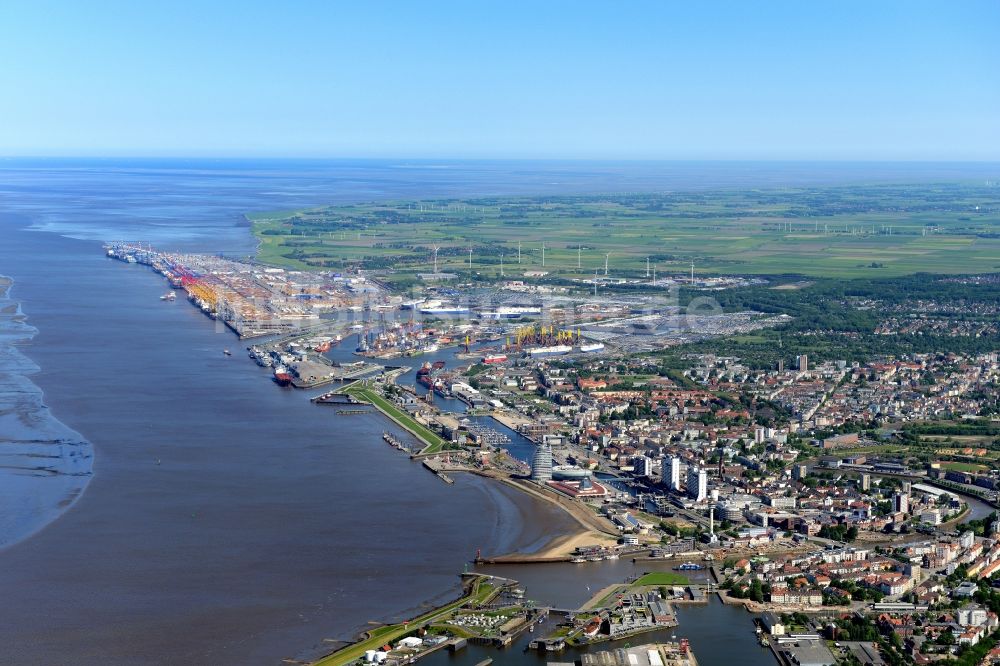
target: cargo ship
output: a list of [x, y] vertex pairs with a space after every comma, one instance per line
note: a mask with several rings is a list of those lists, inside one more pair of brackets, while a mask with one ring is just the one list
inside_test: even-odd
[[572, 351], [572, 347], [565, 345], [553, 345], [555, 346], [538, 347], [527, 350], [531, 356], [537, 356], [560, 355], [567, 354]]
[[290, 386], [293, 377], [291, 373], [284, 365], [279, 365], [274, 370], [274, 381], [280, 386]]
[[602, 343], [598, 343], [586, 344], [581, 344], [579, 348], [581, 352], [595, 352], [603, 350], [606, 346]]
[[470, 311], [468, 307], [443, 305], [436, 307], [426, 307], [420, 308], [419, 313], [427, 315], [467, 315]]
[[422, 367], [417, 370], [416, 377], [416, 381], [420, 384], [428, 388], [433, 387], [433, 380], [431, 373], [432, 366], [428, 363], [424, 363]]
[[322, 353], [329, 351], [332, 347], [332, 340], [325, 340], [317, 345], [313, 348], [315, 352]]
[[507, 360], [507, 356], [504, 354], [488, 354], [481, 359], [484, 364], [497, 364], [505, 362]]

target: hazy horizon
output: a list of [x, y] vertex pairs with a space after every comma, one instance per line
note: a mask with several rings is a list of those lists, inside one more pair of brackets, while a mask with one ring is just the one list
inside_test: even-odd
[[988, 161], [1000, 158], [1000, 127], [994, 117], [1000, 105], [1000, 44], [991, 32], [1000, 22], [1000, 5], [994, 2], [776, 3], [754, 5], [720, 2], [705, 4], [508, 3], [498, 6], [444, 2], [431, 5], [306, 3], [283, 7], [223, 0], [208, 6], [184, 1], [165, 6], [110, 2], [97, 7], [56, 0], [48, 4], [11, 3], [0, 31], [0, 58], [17, 65], [0, 70], [0, 85], [12, 93], [0, 108], [0, 155], [71, 156], [283, 157], [429, 159]]

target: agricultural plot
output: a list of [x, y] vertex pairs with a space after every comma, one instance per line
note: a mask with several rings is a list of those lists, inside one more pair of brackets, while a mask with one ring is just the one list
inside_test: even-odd
[[345, 269], [354, 266], [413, 273], [433, 271], [436, 250], [438, 271], [489, 279], [500, 276], [501, 264], [507, 277], [529, 270], [544, 270], [554, 277], [581, 278], [608, 271], [612, 277], [646, 278], [647, 260], [660, 274], [689, 275], [693, 262], [695, 274], [795, 274], [819, 277], [889, 277], [917, 272], [964, 273], [1000, 271], [1000, 190], [983, 186], [952, 184], [842, 187], [607, 196], [512, 198], [410, 202], [384, 202], [248, 215], [261, 242], [260, 260], [299, 269]]

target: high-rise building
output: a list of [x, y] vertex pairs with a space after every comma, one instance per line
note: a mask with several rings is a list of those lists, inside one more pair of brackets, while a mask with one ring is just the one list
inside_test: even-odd
[[897, 493], [894, 495], [893, 506], [894, 512], [899, 513], [908, 513], [909, 509], [909, 495], [905, 493]]
[[860, 486], [862, 491], [869, 491], [871, 486], [871, 478], [870, 474], [861, 474], [860, 482]]
[[705, 469], [697, 466], [690, 466], [688, 471], [687, 480], [687, 496], [698, 502], [704, 501], [707, 497], [707, 473]]
[[796, 356], [796, 367], [800, 372], [804, 372], [808, 371], [808, 354], [804, 354]]
[[807, 465], [802, 464], [798, 464], [793, 466], [792, 471], [792, 475], [793, 479], [800, 481], [808, 476], [808, 469]]
[[665, 462], [664, 475], [664, 481], [670, 490], [680, 491], [681, 487], [681, 480], [680, 470], [681, 462], [679, 457], [674, 456]]
[[652, 476], [653, 465], [652, 464], [652, 460], [646, 456], [637, 456], [632, 459], [634, 475], [647, 477]]
[[546, 443], [538, 445], [532, 459], [531, 470], [531, 479], [538, 481], [546, 481], [552, 479], [552, 453], [551, 446]]

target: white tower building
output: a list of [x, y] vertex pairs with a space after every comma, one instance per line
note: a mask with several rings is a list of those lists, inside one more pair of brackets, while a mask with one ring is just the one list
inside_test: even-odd
[[688, 496], [698, 502], [704, 501], [707, 497], [707, 473], [705, 469], [700, 467], [691, 466], [688, 471], [687, 482], [687, 492]]
[[664, 480], [670, 490], [681, 491], [680, 458], [675, 456], [666, 461]]

